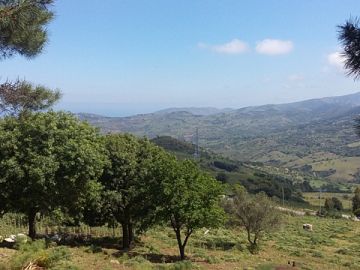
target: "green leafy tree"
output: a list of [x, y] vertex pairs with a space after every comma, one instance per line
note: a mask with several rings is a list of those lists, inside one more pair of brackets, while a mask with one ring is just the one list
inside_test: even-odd
[[250, 245], [249, 248], [251, 252], [256, 252], [258, 249], [258, 242], [265, 232], [269, 232], [279, 228], [281, 224], [281, 216], [279, 211], [266, 194], [262, 192], [255, 195], [248, 194], [244, 188], [240, 186], [235, 186], [233, 189], [233, 197], [225, 202], [225, 209], [231, 216], [232, 222], [241, 226], [244, 227], [247, 233], [247, 238]]
[[19, 81], [13, 82], [6, 82], [0, 85], [0, 114], [7, 115], [5, 114], [16, 115], [25, 114], [32, 111], [38, 111], [47, 109], [52, 106], [60, 99], [61, 95], [59, 91], [54, 91], [42, 86], [34, 86], [26, 81]]
[[359, 208], [360, 210], [360, 189], [358, 186], [355, 190], [354, 195], [352, 199], [352, 207], [354, 214]]
[[219, 204], [220, 197], [223, 191], [221, 183], [212, 177], [202, 172], [196, 164], [188, 160], [180, 162], [173, 157], [169, 157], [166, 161], [156, 165], [162, 178], [161, 185], [161, 192], [158, 192], [159, 205], [162, 207], [158, 213], [165, 221], [169, 222], [175, 233], [181, 260], [185, 259], [185, 249], [189, 239], [193, 232], [197, 229], [205, 227], [217, 227], [224, 222], [224, 213]]
[[122, 243], [124, 249], [128, 249], [134, 238], [134, 231], [140, 232], [144, 231], [154, 223], [154, 215], [157, 205], [154, 199], [157, 195], [161, 178], [156, 173], [155, 165], [158, 159], [163, 159], [166, 155], [164, 151], [145, 139], [139, 139], [131, 135], [113, 134], [105, 135], [105, 144], [110, 162], [104, 169], [104, 172], [101, 178], [101, 182], [104, 187], [102, 212], [111, 220], [115, 219], [121, 224], [123, 236]]
[[328, 211], [332, 211], [334, 210], [341, 211], [343, 210], [343, 206], [341, 201], [337, 198], [335, 197], [331, 197], [333, 198], [326, 198], [324, 208]]
[[93, 196], [98, 189], [96, 181], [101, 174], [106, 158], [102, 140], [97, 131], [86, 123], [80, 121], [72, 115], [65, 113], [47, 112], [49, 113], [31, 113], [24, 118], [6, 117], [0, 120], [0, 189], [3, 197], [1, 207], [6, 210], [27, 214], [29, 225], [29, 237], [34, 238], [36, 234], [35, 224], [37, 213], [48, 213], [55, 209], [61, 209], [64, 213], [69, 214], [80, 212], [87, 197]]
[[47, 40], [47, 36], [46, 25], [50, 22], [53, 17], [53, 12], [50, 11], [49, 8], [53, 1], [51, 0], [0, 0], [0, 58], [7, 58], [17, 53], [30, 58], [35, 56], [41, 52]]

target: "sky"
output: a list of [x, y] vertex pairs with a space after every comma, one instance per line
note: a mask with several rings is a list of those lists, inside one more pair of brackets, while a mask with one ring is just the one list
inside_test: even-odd
[[56, 108], [78, 112], [96, 113], [111, 116], [122, 116], [140, 113], [146, 113], [170, 107], [201, 107], [236, 108], [273, 103], [283, 103], [321, 97], [343, 95], [360, 91], [360, 82], [346, 76], [340, 54], [341, 48], [337, 38], [337, 25], [344, 23], [351, 16], [360, 16], [360, 4], [358, 0], [183, 0], [57, 0], [52, 8], [56, 16], [48, 27], [49, 41], [42, 54], [31, 60], [16, 56], [0, 62], [0, 81], [18, 78], [61, 90], [64, 96]]

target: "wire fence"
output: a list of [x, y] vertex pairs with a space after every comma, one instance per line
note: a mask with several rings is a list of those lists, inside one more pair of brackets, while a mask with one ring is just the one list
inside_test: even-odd
[[[121, 231], [120, 227], [115, 225], [111, 226], [91, 227], [85, 224], [81, 224], [78, 226], [67, 226], [58, 224], [54, 224], [54, 222], [48, 218], [44, 217], [45, 218], [38, 218], [36, 224], [36, 228], [37, 234], [42, 235], [66, 234], [75, 235], [85, 235], [93, 237], [113, 237], [113, 238], [121, 236]], [[7, 213], [0, 220], [0, 236], [3, 238], [20, 233], [27, 234], [28, 230], [28, 225], [27, 216], [19, 214]]]

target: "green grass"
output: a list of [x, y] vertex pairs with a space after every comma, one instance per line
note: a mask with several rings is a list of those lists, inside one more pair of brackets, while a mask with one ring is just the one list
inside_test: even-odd
[[74, 270], [79, 268], [71, 264], [71, 253], [69, 248], [63, 246], [48, 248], [47, 247], [45, 240], [38, 240], [33, 242], [24, 243], [18, 246], [18, 251], [11, 258], [9, 262], [5, 263], [0, 263], [0, 269], [7, 270], [21, 270], [30, 265], [33, 264], [43, 269], [56, 270]]
[[321, 194], [321, 198], [319, 192], [304, 192], [303, 195], [304, 199], [311, 205], [315, 207], [324, 206], [325, 200], [327, 198], [337, 197], [342, 203], [344, 209], [351, 210], [352, 208], [352, 200], [353, 194], [351, 193], [336, 193], [322, 192]]
[[[28, 250], [22, 249], [17, 251], [0, 248], [0, 253], [7, 256], [0, 256], [0, 261], [4, 266], [21, 265], [29, 258], [36, 258], [40, 254], [46, 254], [44, 261], [57, 263], [49, 264], [52, 269], [82, 269], [86, 270], [105, 269], [109, 270], [116, 269], [157, 269], [161, 270], [184, 269], [274, 269], [278, 266], [287, 266], [288, 261], [295, 262], [299, 269], [360, 269], [360, 231], [358, 223], [341, 219], [320, 218], [311, 216], [302, 217], [286, 215], [284, 225], [276, 232], [265, 234], [260, 244], [260, 254], [252, 255], [249, 251], [245, 232], [240, 228], [232, 228], [212, 230], [205, 234], [206, 228], [196, 231], [190, 240], [186, 249], [188, 260], [184, 262], [179, 262], [177, 246], [173, 231], [168, 228], [158, 227], [152, 229], [140, 237], [139, 242], [127, 253], [120, 252], [114, 248], [107, 242], [98, 237], [92, 246], [64, 247], [55, 247], [48, 249], [44, 249], [43, 242], [39, 242], [40, 248], [34, 246]], [[304, 223], [313, 224], [313, 232], [306, 231], [301, 228]], [[72, 261], [65, 265], [64, 258]]]

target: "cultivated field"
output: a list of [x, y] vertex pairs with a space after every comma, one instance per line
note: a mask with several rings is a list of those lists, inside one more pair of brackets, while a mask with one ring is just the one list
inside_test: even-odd
[[310, 205], [316, 207], [320, 208], [320, 204], [323, 208], [325, 201], [325, 199], [328, 198], [336, 197], [337, 198], [341, 201], [344, 208], [344, 210], [351, 210], [352, 206], [352, 200], [353, 194], [349, 193], [337, 193], [325, 192], [321, 192], [321, 196], [319, 192], [304, 192], [303, 195], [305, 201], [309, 202]]

